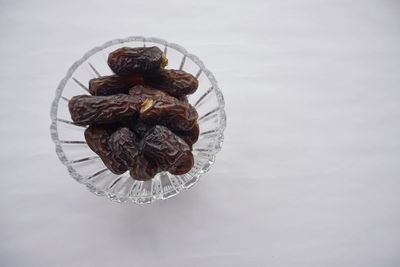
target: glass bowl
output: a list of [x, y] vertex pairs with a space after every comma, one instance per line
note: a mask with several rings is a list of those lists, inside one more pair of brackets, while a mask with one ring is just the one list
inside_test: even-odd
[[[220, 151], [223, 140], [223, 133], [226, 126], [226, 117], [224, 109], [224, 99], [213, 74], [207, 69], [199, 58], [187, 52], [182, 46], [157, 38], [147, 38], [139, 36], [134, 36], [123, 39], [115, 39], [92, 49], [70, 67], [66, 75], [60, 82], [56, 90], [55, 98], [51, 107], [51, 123], [50, 132], [56, 148], [56, 152], [60, 160], [67, 168], [71, 176], [77, 181], [85, 185], [93, 193], [100, 196], [105, 196], [114, 201], [121, 202], [131, 201], [135, 203], [150, 203], [156, 200], [169, 198], [176, 195], [184, 189], [190, 188], [198, 181], [201, 175], [208, 171], [214, 162], [216, 154]], [[84, 138], [85, 127], [76, 126], [71, 120], [68, 108], [68, 100], [75, 95], [89, 94], [87, 87], [89, 80], [95, 77], [113, 74], [107, 64], [107, 58], [109, 53], [116, 49], [125, 46], [129, 47], [152, 46], [158, 46], [166, 55], [168, 59], [168, 68], [175, 69], [181, 69], [194, 75], [199, 81], [199, 88], [194, 94], [189, 96], [189, 101], [196, 109], [199, 115], [200, 136], [198, 142], [193, 146], [194, 166], [189, 173], [182, 175], [172, 175], [167, 172], [158, 173], [151, 181], [136, 181], [129, 176], [129, 171], [121, 175], [116, 175], [109, 171], [97, 155], [87, 145]]]

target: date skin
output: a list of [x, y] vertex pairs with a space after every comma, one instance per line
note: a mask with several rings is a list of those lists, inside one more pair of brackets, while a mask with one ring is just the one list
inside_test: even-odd
[[98, 155], [108, 169], [112, 172], [116, 174], [121, 174], [125, 172], [128, 168], [124, 164], [114, 157], [111, 149], [108, 144], [108, 140], [113, 131], [116, 129], [116, 126], [110, 125], [105, 125], [101, 126], [91, 126], [86, 129], [84, 135], [87, 143], [90, 149]]
[[92, 95], [97, 96], [105, 96], [123, 93], [127, 93], [132, 86], [144, 83], [142, 74], [134, 74], [136, 75], [126, 76], [110, 75], [92, 79], [89, 82], [89, 91]]
[[147, 135], [146, 134], [152, 127], [140, 121], [135, 121], [137, 122], [133, 122], [130, 126], [129, 124], [131, 130], [135, 133], [135, 134], [140, 140], [143, 136]]
[[72, 119], [76, 125], [82, 125], [103, 124], [127, 121], [135, 119], [138, 115], [141, 102], [131, 96], [122, 94], [116, 94], [118, 95], [106, 96], [90, 96], [84, 95], [74, 96], [69, 102], [69, 109]]
[[[141, 97], [142, 102], [148, 98], [154, 98], [166, 96], [170, 96], [170, 95], [163, 91], [157, 89], [148, 85], [138, 84], [134, 86], [129, 90], [129, 95], [137, 97]], [[185, 104], [190, 104], [186, 95], [183, 95], [178, 97], [173, 97]]]
[[148, 73], [158, 71], [162, 68], [167, 64], [167, 60], [162, 51], [158, 47], [154, 46], [152, 47], [140, 47], [134, 48], [124, 47], [120, 48], [109, 54], [108, 61], [107, 61], [109, 66], [113, 72], [121, 76], [125, 76], [130, 75], [137, 73]]
[[111, 149], [115, 159], [124, 164], [129, 170], [131, 175], [134, 179], [143, 181], [148, 180], [153, 178], [158, 171], [157, 166], [153, 163], [148, 161], [141, 153], [138, 147], [138, 141], [134, 133], [130, 129], [126, 127], [122, 127], [113, 133], [109, 139], [108, 143], [110, 148]]
[[186, 95], [181, 96], [177, 97], [178, 100], [184, 103], [189, 104], [189, 103], [188, 99]]
[[126, 127], [122, 127], [115, 131], [110, 137], [108, 141], [108, 144], [113, 153], [114, 156], [118, 161], [123, 163], [127, 167], [133, 166], [136, 162], [137, 158], [140, 153], [139, 149], [137, 146], [137, 139], [134, 133]]
[[176, 135], [166, 127], [158, 125], [152, 128], [142, 139], [140, 143], [140, 147], [145, 157], [155, 162], [159, 170], [168, 171], [172, 174], [177, 175], [181, 175], [190, 171], [194, 164], [194, 158], [189, 146], [186, 142]]
[[188, 131], [193, 127], [197, 120], [198, 116], [197, 112], [194, 107], [189, 104], [184, 103], [180, 101], [173, 97], [167, 96], [157, 97], [147, 99], [142, 103], [139, 116], [140, 120], [149, 125], [163, 125], [168, 127], [173, 131]]
[[[197, 142], [199, 135], [199, 126], [197, 122], [196, 122], [192, 128], [190, 130], [186, 131], [173, 131], [173, 132], [184, 140], [189, 146], [192, 149], [193, 144]], [[152, 127], [138, 120], [131, 123], [128, 126], [135, 134], [138, 139], [144, 138], [142, 137], [146, 135], [146, 134]]]
[[196, 143], [199, 137], [200, 130], [199, 127], [198, 123], [196, 122], [190, 130], [186, 131], [175, 131], [174, 133], [176, 134], [184, 140], [190, 147], [192, 149], [193, 144]]
[[193, 94], [197, 90], [198, 86], [198, 80], [191, 74], [181, 70], [165, 69], [161, 69], [160, 71], [152, 74], [144, 75], [144, 83], [159, 89], [160, 90], [164, 91], [170, 95], [176, 97], [185, 96], [183, 95]]
[[157, 166], [154, 162], [149, 160], [143, 155], [139, 155], [137, 158], [137, 164], [130, 167], [129, 169], [130, 175], [133, 179], [143, 181], [150, 180], [160, 171]]
[[139, 101], [143, 102], [148, 98], [157, 98], [161, 97], [168, 96], [165, 92], [162, 91], [147, 85], [134, 85], [129, 91], [129, 95], [134, 97], [138, 99]]

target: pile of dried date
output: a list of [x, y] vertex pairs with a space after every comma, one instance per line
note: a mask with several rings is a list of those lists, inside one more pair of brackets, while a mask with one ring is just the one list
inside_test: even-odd
[[85, 131], [85, 138], [88, 145], [101, 159], [110, 171], [116, 174], [121, 174], [129, 170], [131, 176], [138, 180], [148, 180], [154, 177], [158, 172], [167, 171], [175, 175], [181, 175], [188, 172], [193, 167], [194, 161], [192, 153], [192, 146], [197, 140], [199, 136], [199, 126], [197, 122], [198, 115], [194, 107], [189, 104], [186, 95], [194, 93], [199, 85], [196, 78], [190, 74], [180, 70], [166, 69], [167, 59], [161, 50], [157, 47], [147, 47], [133, 48], [123, 47], [109, 54], [108, 65], [115, 74], [96, 78], [89, 81], [89, 90], [92, 96], [82, 95], [74, 96], [69, 102], [69, 110], [73, 121], [76, 125], [89, 126]]

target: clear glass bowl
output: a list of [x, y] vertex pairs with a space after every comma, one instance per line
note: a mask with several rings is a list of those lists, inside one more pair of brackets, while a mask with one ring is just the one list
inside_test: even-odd
[[[187, 52], [182, 46], [157, 38], [147, 38], [139, 36], [135, 36], [122, 39], [115, 39], [92, 49], [70, 67], [66, 75], [58, 85], [51, 109], [51, 137], [55, 144], [57, 154], [60, 160], [67, 168], [71, 176], [77, 181], [85, 185], [92, 192], [100, 196], [105, 196], [114, 201], [121, 202], [131, 201], [135, 203], [150, 203], [159, 199], [166, 199], [176, 195], [184, 189], [190, 188], [198, 181], [200, 176], [209, 170], [215, 160], [215, 155], [220, 151], [223, 140], [223, 133], [226, 126], [226, 119], [223, 96], [212, 73], [204, 66], [203, 62], [194, 55]], [[97, 155], [89, 149], [85, 141], [84, 134], [85, 127], [76, 126], [72, 123], [68, 109], [68, 100], [75, 95], [89, 94], [87, 89], [88, 81], [95, 77], [112, 74], [107, 64], [107, 57], [110, 52], [122, 46], [132, 47], [147, 46], [157, 46], [166, 53], [168, 60], [168, 68], [185, 70], [198, 78], [199, 82], [199, 88], [194, 94], [189, 96], [189, 102], [196, 108], [199, 115], [200, 136], [198, 141], [193, 147], [193, 151], [195, 162], [194, 166], [189, 173], [177, 176], [166, 172], [159, 173], [151, 181], [137, 181], [132, 179], [127, 172], [121, 175], [115, 175], [108, 170]]]

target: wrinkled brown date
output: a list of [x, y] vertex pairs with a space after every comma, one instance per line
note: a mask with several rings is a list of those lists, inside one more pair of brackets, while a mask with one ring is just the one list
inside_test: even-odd
[[[193, 144], [197, 142], [199, 135], [199, 126], [197, 122], [196, 122], [192, 128], [190, 130], [186, 131], [173, 131], [174, 133], [180, 137], [188, 144], [191, 149], [193, 145]], [[133, 122], [129, 125], [130, 129], [134, 132], [136, 136], [140, 139], [149, 131], [152, 127], [140, 121], [137, 121]]]
[[137, 164], [134, 165], [129, 168], [130, 173], [131, 177], [137, 180], [141, 180], [143, 181], [152, 179], [157, 173], [161, 171], [154, 162], [149, 160], [143, 155], [139, 155], [137, 158]]
[[112, 71], [117, 74], [123, 76], [129, 75], [137, 73], [152, 72], [156, 71], [163, 67], [167, 64], [167, 60], [162, 51], [158, 47], [155, 46], [151, 47], [142, 47], [132, 48], [126, 47], [120, 48], [109, 54], [108, 60], [108, 64]]
[[189, 104], [189, 103], [188, 99], [186, 95], [181, 96], [177, 97], [178, 100], [184, 103]]
[[138, 138], [142, 138], [151, 128], [151, 126], [149, 126], [144, 123], [140, 121], [135, 121], [137, 122], [132, 123], [131, 127], [130, 127], [137, 136]]
[[108, 144], [108, 140], [110, 136], [116, 127], [111, 125], [104, 125], [102, 126], [91, 126], [86, 129], [84, 135], [87, 143], [91, 150], [95, 152], [100, 158], [109, 170], [116, 174], [121, 174], [125, 172], [128, 168], [124, 164], [114, 157], [112, 152]]
[[135, 75], [122, 77], [117, 75], [104, 76], [102, 77], [91, 79], [89, 82], [89, 91], [92, 95], [99, 96], [105, 96], [117, 94], [122, 93], [127, 93], [132, 86], [143, 83], [143, 77], [140, 73]]
[[136, 159], [140, 153], [140, 152], [137, 146], [137, 140], [135, 134], [126, 127], [122, 127], [113, 133], [108, 140], [108, 144], [113, 153], [114, 157], [120, 162], [121, 162], [128, 167], [132, 166], [136, 164]]
[[177, 175], [181, 175], [188, 172], [193, 167], [194, 159], [189, 146], [185, 142], [166, 127], [158, 125], [152, 128], [143, 138], [140, 143], [140, 147], [144, 155], [149, 159], [155, 162], [159, 170], [168, 171], [172, 174]]
[[90, 96], [84, 95], [74, 96], [69, 102], [69, 109], [72, 119], [76, 125], [101, 124], [119, 122], [127, 120], [131, 120], [137, 117], [141, 102], [131, 96], [122, 94], [116, 94], [118, 95], [106, 96]]
[[198, 86], [198, 80], [191, 74], [181, 70], [163, 69], [153, 74], [149, 74], [144, 76], [144, 80], [145, 84], [147, 84], [166, 92], [174, 97], [178, 97], [183, 96], [189, 94], [193, 94], [197, 90]]
[[129, 95], [135, 97], [142, 102], [143, 102], [148, 98], [156, 98], [165, 96], [169, 96], [164, 92], [149, 86], [145, 85], [134, 85], [129, 91]]
[[144, 101], [141, 106], [139, 118], [145, 123], [151, 125], [162, 125], [166, 126], [172, 130], [183, 131], [187, 131], [191, 129], [194, 125], [198, 117], [197, 112], [194, 107], [189, 104], [186, 104], [180, 101], [173, 97], [168, 96], [153, 98], [149, 98]]
[[[147, 85], [140, 84], [133, 86], [129, 91], [129, 95], [137, 97], [140, 97], [142, 102], [148, 98], [151, 98], [156, 99], [160, 97], [166, 96], [170, 96], [170, 95], [163, 91], [157, 89]], [[183, 103], [188, 104], [190, 104], [186, 95], [181, 95], [183, 96], [175, 97], [175, 98]]]
[[190, 130], [186, 131], [175, 131], [174, 133], [176, 134], [184, 140], [190, 147], [192, 149], [193, 144], [196, 143], [199, 137], [199, 133], [200, 131], [198, 123], [196, 122]]
[[138, 141], [134, 133], [130, 129], [126, 127], [122, 127], [113, 133], [109, 139], [108, 143], [111, 150], [115, 159], [124, 164], [129, 170], [132, 177], [137, 180], [148, 180], [152, 178], [157, 174], [158, 170], [157, 166], [152, 162], [147, 160], [141, 153], [138, 147]]

